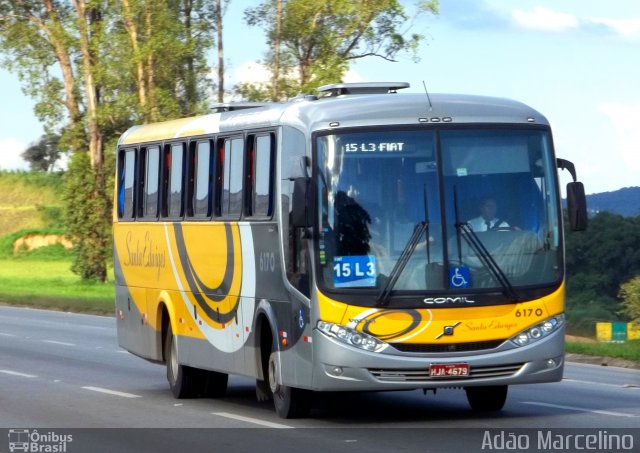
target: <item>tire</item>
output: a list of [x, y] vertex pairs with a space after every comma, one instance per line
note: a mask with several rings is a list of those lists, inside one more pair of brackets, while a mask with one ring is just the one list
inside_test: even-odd
[[204, 393], [207, 375], [205, 371], [198, 369], [182, 365], [179, 362], [177, 349], [176, 338], [173, 334], [171, 325], [169, 324], [165, 341], [164, 349], [167, 371], [167, 378], [171, 390], [175, 398], [181, 399], [188, 398], [194, 398]]
[[503, 385], [501, 386], [471, 387], [465, 388], [468, 401], [472, 409], [479, 412], [491, 412], [500, 411], [503, 407], [506, 401], [508, 390], [508, 385]]
[[272, 351], [268, 363], [268, 375], [269, 389], [272, 395], [275, 409], [278, 416], [285, 419], [306, 417], [309, 413], [311, 406], [312, 392], [308, 390], [290, 387], [278, 383], [280, 371], [279, 355], [276, 351]]
[[205, 371], [204, 388], [204, 396], [211, 398], [220, 398], [225, 397], [228, 383], [228, 374], [212, 371]]
[[[266, 381], [258, 379], [256, 382], [256, 398], [258, 402], [266, 402], [272, 399], [271, 389], [270, 391], [269, 385]], [[264, 374], [267, 375], [266, 371]]]

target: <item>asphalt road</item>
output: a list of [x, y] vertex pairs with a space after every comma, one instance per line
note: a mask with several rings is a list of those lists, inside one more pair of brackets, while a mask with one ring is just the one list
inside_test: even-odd
[[[300, 449], [307, 451], [463, 451], [486, 451], [497, 448], [492, 442], [502, 435], [530, 436], [532, 444], [540, 432], [567, 429], [567, 433], [599, 433], [606, 436], [621, 428], [631, 428], [620, 435], [633, 436], [635, 451], [640, 451], [640, 371], [571, 363], [566, 364], [564, 381], [558, 383], [510, 387], [506, 407], [499, 414], [479, 415], [470, 411], [463, 391], [451, 389], [425, 395], [422, 391], [316, 395], [311, 418], [296, 420], [282, 420], [276, 416], [270, 404], [255, 402], [253, 380], [231, 376], [227, 396], [222, 399], [175, 400], [169, 391], [163, 366], [151, 364], [117, 348], [115, 318], [0, 306], [0, 452], [9, 451], [9, 444], [2, 439], [2, 428], [15, 440], [18, 429], [38, 429], [40, 433], [72, 432], [76, 438], [64, 451], [85, 451], [85, 445], [91, 445], [91, 451], [162, 451], [177, 442], [196, 451], [204, 445], [211, 451], [288, 451]], [[172, 430], [168, 428], [201, 428], [193, 430]], [[151, 430], [132, 430], [127, 428], [155, 428]]]

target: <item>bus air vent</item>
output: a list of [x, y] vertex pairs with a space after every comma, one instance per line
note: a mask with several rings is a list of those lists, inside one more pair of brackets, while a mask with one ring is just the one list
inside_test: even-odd
[[365, 82], [361, 83], [344, 83], [324, 85], [318, 88], [319, 97], [333, 97], [345, 95], [355, 95], [378, 94], [395, 93], [400, 89], [408, 88], [410, 84], [406, 82]]
[[[446, 381], [446, 379], [429, 377], [429, 370], [427, 366], [421, 368], [403, 369], [367, 369], [377, 381], [390, 382], [413, 382], [438, 381]], [[514, 376], [524, 365], [524, 363], [511, 364], [487, 366], [471, 366], [469, 377], [461, 378], [455, 378], [456, 382], [478, 379], [504, 377]]]
[[397, 343], [390, 343], [394, 348], [402, 352], [417, 353], [440, 353], [463, 352], [477, 351], [497, 348], [499, 346], [504, 343], [505, 339], [499, 339], [497, 340], [493, 340], [477, 342], [456, 343], [444, 344], [440, 343], [436, 344]]

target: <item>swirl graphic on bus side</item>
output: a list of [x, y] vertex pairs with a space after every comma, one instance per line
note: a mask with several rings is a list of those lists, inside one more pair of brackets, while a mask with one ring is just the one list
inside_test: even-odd
[[[232, 308], [227, 312], [220, 312], [218, 309], [214, 310], [207, 301], [218, 303], [229, 297], [229, 291], [232, 285], [234, 278], [242, 278], [242, 273], [240, 269], [235, 276], [235, 262], [233, 250], [234, 245], [231, 225], [224, 223], [226, 241], [227, 259], [224, 275], [220, 284], [215, 288], [207, 286], [197, 273], [187, 251], [181, 224], [176, 223], [174, 225], [174, 234], [180, 262], [180, 266], [183, 270], [188, 287], [196, 302], [203, 311], [211, 320], [221, 324], [225, 324], [235, 318], [239, 305], [239, 297], [235, 296], [235, 302]], [[243, 257], [240, 257], [240, 263]]]

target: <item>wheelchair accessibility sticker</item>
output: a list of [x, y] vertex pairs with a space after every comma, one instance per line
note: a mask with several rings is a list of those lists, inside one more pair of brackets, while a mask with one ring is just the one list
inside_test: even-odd
[[467, 288], [471, 287], [471, 273], [469, 267], [459, 266], [461, 267], [456, 266], [449, 268], [449, 284], [450, 288]]

